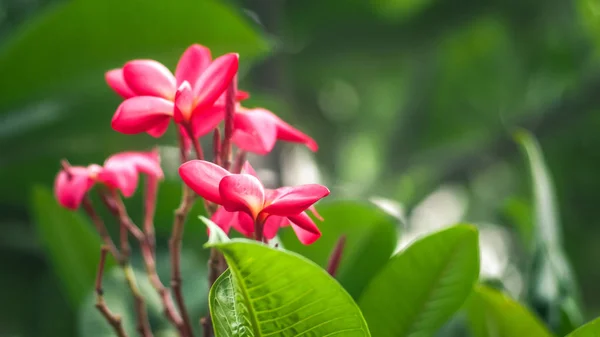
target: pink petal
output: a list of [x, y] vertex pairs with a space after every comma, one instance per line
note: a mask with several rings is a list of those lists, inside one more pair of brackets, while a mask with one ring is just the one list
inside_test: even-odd
[[210, 219], [216, 224], [226, 233], [228, 233], [234, 222], [237, 222], [237, 213], [231, 212], [226, 211], [223, 207], [219, 207]]
[[318, 212], [315, 206], [313, 205], [308, 208], [308, 209], [318, 220], [323, 221], [324, 221], [324, 219]]
[[193, 44], [192, 46], [188, 47], [181, 57], [177, 65], [175, 76], [178, 87], [185, 81], [192, 83], [196, 83], [202, 73], [210, 64], [212, 58], [210, 49], [206, 47], [197, 44]]
[[193, 109], [194, 99], [190, 84], [186, 80], [180, 86], [177, 91], [175, 96], [174, 107], [174, 119], [176, 123], [181, 123], [190, 119]]
[[135, 134], [151, 130], [155, 131], [161, 127], [168, 123], [173, 113], [173, 103], [167, 100], [161, 98], [148, 96], [137, 96], [128, 99], [121, 103], [112, 119], [111, 124], [112, 128], [117, 131], [126, 134]]
[[131, 90], [125, 81], [123, 74], [123, 70], [120, 68], [117, 69], [113, 69], [105, 73], [105, 79], [108, 84], [115, 92], [121, 96], [126, 99], [137, 95]]
[[191, 160], [181, 165], [179, 169], [179, 173], [183, 181], [187, 185], [199, 195], [211, 202], [218, 204], [222, 204], [221, 197], [219, 191], [219, 185], [222, 179], [231, 174], [228, 171], [213, 163], [201, 160]]
[[135, 60], [126, 63], [123, 69], [123, 74], [125, 81], [131, 90], [140, 96], [150, 96], [161, 97], [169, 100], [173, 100], [176, 89], [176, 82], [175, 78], [169, 70], [165, 66], [158, 62], [153, 60]]
[[250, 98], [250, 93], [246, 91], [238, 90], [236, 93], [236, 101], [240, 102], [249, 98]]
[[252, 237], [254, 232], [254, 221], [248, 213], [242, 212], [236, 212], [237, 216], [237, 221], [234, 221], [232, 225], [235, 229], [243, 235], [247, 237]]
[[192, 129], [195, 137], [201, 137], [210, 133], [219, 125], [224, 118], [224, 109], [220, 107], [214, 106], [213, 107], [207, 108], [201, 111], [195, 110], [192, 114]]
[[277, 138], [277, 128], [274, 120], [271, 116], [260, 111], [262, 109], [256, 109], [241, 113], [234, 114], [234, 134], [232, 138], [233, 143], [240, 148], [246, 151], [261, 155], [265, 155], [272, 151], [275, 145]]
[[248, 174], [258, 178], [258, 176], [256, 172], [251, 165], [249, 161], [247, 161], [243, 164], [242, 168], [241, 173]]
[[161, 137], [166, 132], [168, 128], [170, 123], [170, 119], [165, 119], [164, 121], [151, 128], [146, 131], [150, 136], [157, 138]]
[[305, 144], [311, 151], [316, 152], [318, 149], [318, 145], [315, 140], [288, 124], [270, 112], [274, 118], [276, 122], [277, 128], [277, 138], [281, 140], [286, 141]]
[[293, 187], [286, 187], [278, 188], [268, 195], [267, 206], [262, 210], [266, 213], [276, 215], [287, 216], [299, 214], [307, 209], [316, 202], [329, 194], [330, 192], [326, 187], [318, 184], [309, 184]]
[[304, 212], [297, 215], [288, 217], [291, 222], [292, 228], [296, 234], [300, 242], [305, 245], [309, 245], [315, 242], [321, 236], [321, 232], [309, 216]]
[[87, 191], [93, 186], [94, 182], [90, 177], [87, 168], [75, 166], [70, 168], [69, 174], [63, 170], [60, 171], [56, 177], [54, 185], [54, 192], [58, 202], [62, 206], [68, 209], [74, 210], [78, 209]]
[[223, 178], [219, 184], [219, 188], [222, 204], [227, 210], [233, 212], [237, 211], [246, 212], [252, 216], [255, 219], [262, 210], [265, 198], [264, 188], [259, 180], [255, 177], [245, 174], [232, 174]]
[[193, 87], [197, 106], [201, 110], [207, 108], [213, 105], [219, 97], [224, 93], [236, 74], [238, 69], [238, 54], [226, 54], [214, 60], [206, 70], [202, 74]]
[[286, 217], [278, 216], [274, 216], [274, 215], [268, 217], [264, 224], [263, 230], [263, 234], [267, 239], [271, 239], [275, 237], [276, 236], [279, 229], [280, 228], [286, 224], [290, 222], [289, 221]]
[[104, 164], [104, 168], [109, 169], [116, 167], [132, 167], [139, 173], [143, 173], [156, 178], [162, 179], [164, 175], [160, 165], [160, 158], [158, 152], [154, 151], [148, 152], [124, 152], [113, 155], [106, 160]]
[[120, 161], [115, 161], [108, 167], [104, 167], [97, 177], [98, 181], [104, 183], [107, 187], [119, 189], [124, 197], [132, 197], [136, 190], [138, 185], [138, 173], [135, 167], [128, 163]]

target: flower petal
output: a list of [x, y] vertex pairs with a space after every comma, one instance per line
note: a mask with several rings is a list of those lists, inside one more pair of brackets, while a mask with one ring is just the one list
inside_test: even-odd
[[292, 229], [293, 229], [300, 242], [305, 245], [309, 245], [313, 243], [321, 237], [321, 233], [316, 225], [308, 215], [304, 212], [297, 215], [288, 217], [291, 222]]
[[261, 155], [265, 155], [272, 151], [275, 145], [277, 138], [277, 128], [274, 119], [269, 115], [262, 112], [261, 109], [249, 110], [246, 112], [234, 114], [234, 134], [231, 141], [237, 146], [243, 150]]
[[237, 212], [230, 212], [226, 211], [223, 207], [219, 207], [210, 219], [216, 224], [227, 234], [228, 234], [231, 227], [232, 227], [233, 223], [237, 221]]
[[254, 222], [250, 215], [244, 212], [236, 212], [237, 218], [232, 224], [235, 229], [243, 235], [247, 237], [252, 237], [254, 232]]
[[123, 76], [123, 70], [120, 68], [114, 69], [105, 73], [105, 79], [108, 84], [115, 92], [121, 96], [126, 99], [137, 95], [135, 93], [127, 84]]
[[175, 95], [174, 108], [174, 119], [176, 123], [181, 123], [190, 119], [194, 102], [194, 99], [190, 84], [185, 80], [180, 86], [177, 91]]
[[198, 80], [194, 85], [193, 88], [197, 106], [201, 110], [207, 108], [213, 105], [220, 96], [224, 93], [236, 74], [238, 69], [238, 54], [226, 54], [214, 60], [206, 70], [202, 74]]
[[211, 202], [223, 205], [219, 191], [219, 185], [222, 179], [231, 174], [228, 171], [213, 163], [201, 160], [191, 160], [181, 165], [179, 169], [179, 173], [185, 184], [205, 199]]
[[164, 121], [151, 128], [146, 131], [150, 136], [157, 138], [161, 137], [167, 130], [170, 124], [170, 119], [165, 118]]
[[176, 82], [175, 78], [169, 70], [162, 64], [153, 60], [135, 60], [126, 63], [123, 69], [123, 76], [129, 88], [139, 96], [150, 96], [161, 97], [169, 100], [173, 100], [176, 89]]
[[318, 184], [309, 184], [292, 187], [286, 187], [278, 188], [268, 195], [267, 205], [264, 209], [263, 212], [275, 215], [287, 216], [296, 215], [306, 210], [316, 202], [329, 194], [330, 192], [326, 187]]
[[163, 178], [163, 172], [160, 165], [160, 158], [158, 152], [154, 151], [148, 152], [124, 152], [116, 154], [110, 157], [105, 161], [104, 166], [105, 169], [124, 167], [132, 167], [139, 173], [144, 173], [150, 176], [161, 179]]
[[277, 129], [277, 138], [284, 141], [299, 143], [305, 144], [311, 151], [316, 152], [318, 149], [318, 145], [315, 140], [285, 122], [278, 117], [273, 114], [274, 119], [275, 118]]
[[246, 91], [238, 90], [237, 89], [236, 96], [236, 101], [240, 102], [249, 98], [250, 98], [250, 93]]
[[242, 168], [241, 173], [248, 174], [258, 178], [258, 176], [256, 172], [251, 165], [249, 161], [247, 161], [243, 164]]
[[97, 176], [97, 180], [109, 187], [119, 189], [126, 198], [133, 196], [138, 186], [138, 173], [135, 167], [128, 163], [121, 161], [115, 161], [108, 167], [105, 166]]
[[210, 133], [215, 129], [224, 118], [224, 109], [218, 106], [214, 106], [209, 108], [206, 108], [200, 112], [196, 109], [192, 114], [192, 127], [193, 133], [195, 137], [201, 137]]
[[128, 99], [121, 103], [112, 119], [111, 124], [112, 128], [117, 131], [126, 134], [135, 134], [151, 130], [155, 131], [166, 124], [173, 114], [173, 103], [167, 100], [161, 98], [148, 96], [137, 96]]
[[324, 219], [318, 212], [315, 206], [313, 205], [308, 208], [308, 209], [318, 220], [323, 221], [324, 221]]
[[280, 228], [286, 224], [290, 222], [289, 221], [286, 217], [278, 216], [272, 215], [274, 216], [269, 216], [265, 222], [263, 229], [263, 233], [264, 237], [268, 239], [272, 239], [276, 236], [279, 229]]
[[264, 188], [259, 180], [255, 177], [245, 174], [232, 174], [223, 178], [219, 184], [219, 188], [222, 204], [227, 210], [232, 212], [237, 211], [247, 212], [249, 214], [255, 219], [261, 211], [264, 205], [265, 195]]
[[78, 209], [87, 191], [93, 186], [94, 182], [90, 177], [87, 168], [75, 166], [70, 168], [68, 173], [63, 170], [60, 171], [56, 177], [54, 185], [54, 191], [56, 199], [60, 205], [68, 209], [74, 210]]
[[175, 75], [177, 86], [181, 85], [184, 81], [191, 83], [196, 83], [203, 71], [210, 65], [212, 57], [210, 49], [206, 47], [197, 44], [193, 44], [192, 46], [188, 47], [181, 57], [176, 68]]

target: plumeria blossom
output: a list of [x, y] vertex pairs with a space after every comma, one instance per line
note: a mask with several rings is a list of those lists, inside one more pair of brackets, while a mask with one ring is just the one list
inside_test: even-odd
[[[221, 97], [236, 75], [238, 68], [238, 54], [226, 54], [213, 60], [209, 48], [194, 44], [187, 49], [180, 58], [174, 75], [163, 65], [157, 61], [144, 59], [127, 62], [122, 68], [107, 72], [105, 78], [109, 85], [126, 100], [119, 106], [112, 120], [112, 126], [116, 131], [127, 134], [135, 134], [145, 132], [155, 137], [160, 137], [165, 133], [171, 120], [190, 128], [194, 137], [199, 137], [212, 131], [224, 117], [222, 109], [215, 108], [214, 104]], [[248, 97], [243, 91], [237, 98], [241, 100]]]
[[271, 111], [261, 108], [246, 109], [238, 103], [234, 117], [234, 131], [232, 139], [233, 143], [241, 149], [261, 155], [265, 155], [271, 152], [274, 147], [277, 140], [280, 140], [304, 144], [315, 153], [319, 149], [315, 140], [290, 125], [282, 120]]
[[270, 239], [275, 236], [280, 227], [291, 225], [300, 241], [304, 244], [311, 244], [321, 236], [321, 232], [310, 217], [304, 212], [316, 202], [329, 194], [329, 190], [324, 186], [316, 184], [310, 184], [293, 187], [283, 187], [276, 189], [266, 189], [258, 179], [250, 165], [246, 163], [241, 174], [232, 174], [221, 167], [210, 162], [199, 160], [192, 160], [181, 165], [179, 172], [183, 182], [205, 199], [216, 204], [222, 205], [213, 216], [213, 221], [218, 224], [226, 231], [233, 227], [244, 235], [249, 236], [255, 235], [256, 228], [262, 228], [263, 232], [260, 236]]
[[60, 205], [66, 208], [74, 210], [78, 208], [86, 194], [96, 183], [100, 183], [111, 189], [119, 190], [126, 197], [132, 196], [137, 188], [139, 175], [141, 173], [147, 174], [148, 176], [159, 179], [163, 179], [163, 173], [160, 164], [160, 158], [156, 151], [149, 152], [125, 152], [116, 154], [110, 157], [105, 161], [103, 166], [92, 164], [86, 167], [82, 166], [73, 166], [68, 169], [68, 172], [63, 169], [57, 175], [54, 186], [55, 195]]

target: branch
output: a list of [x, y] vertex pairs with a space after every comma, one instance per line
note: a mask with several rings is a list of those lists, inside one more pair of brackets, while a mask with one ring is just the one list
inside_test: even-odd
[[137, 329], [141, 337], [152, 337], [153, 335], [150, 326], [144, 298], [139, 289], [137, 283], [134, 272], [129, 264], [123, 265], [123, 270], [127, 283], [134, 298], [135, 308], [137, 320]]
[[231, 139], [233, 134], [234, 126], [233, 124], [235, 109], [236, 79], [234, 78], [231, 82], [227, 89], [226, 93], [225, 112], [225, 117], [224, 134], [223, 141], [221, 147], [221, 158], [220, 162], [226, 170], [229, 170], [232, 161], [231, 154], [232, 148]]
[[148, 175], [145, 182], [144, 213], [144, 229], [145, 235], [151, 250], [154, 255], [155, 252], [155, 240], [154, 219], [157, 200], [158, 184], [159, 180], [155, 177]]
[[107, 253], [109, 252], [109, 248], [106, 246], [102, 246], [101, 251], [100, 259], [98, 267], [95, 286], [96, 296], [96, 302], [95, 306], [107, 321], [113, 328], [117, 336], [122, 337], [126, 337], [128, 336], [124, 329], [122, 324], [122, 320], [120, 316], [111, 312], [106, 303], [104, 299], [103, 294], [102, 282]]

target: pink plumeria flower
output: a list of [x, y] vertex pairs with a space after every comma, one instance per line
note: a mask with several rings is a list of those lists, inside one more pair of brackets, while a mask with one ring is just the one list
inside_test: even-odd
[[290, 125], [282, 120], [271, 111], [261, 108], [246, 109], [242, 107], [238, 104], [234, 118], [234, 131], [232, 139], [233, 143], [241, 149], [261, 155], [266, 155], [272, 151], [277, 140], [299, 143], [306, 145], [311, 151], [315, 152], [319, 149], [315, 140]]
[[116, 154], [110, 157], [105, 161], [103, 166], [92, 164], [86, 167], [82, 166], [74, 166], [69, 168], [68, 172], [61, 170], [56, 177], [54, 187], [55, 195], [60, 205], [66, 208], [74, 210], [78, 209], [87, 192], [97, 183], [101, 183], [111, 189], [120, 190], [124, 197], [131, 197], [137, 188], [140, 173], [144, 173], [151, 177], [158, 179], [163, 179], [163, 173], [160, 164], [160, 158], [156, 151], [149, 152], [125, 152]]
[[326, 187], [318, 184], [310, 184], [293, 187], [283, 187], [276, 189], [266, 189], [256, 177], [250, 166], [246, 164], [242, 174], [232, 174], [221, 167], [210, 162], [199, 160], [192, 160], [181, 165], [179, 172], [184, 182], [198, 194], [209, 201], [224, 206], [213, 215], [213, 221], [221, 224], [222, 228], [229, 230], [232, 226], [248, 237], [255, 232], [256, 224], [261, 223], [263, 230], [262, 235], [268, 239], [274, 237], [281, 226], [291, 225], [302, 244], [311, 244], [321, 236], [321, 232], [312, 220], [305, 212], [315, 203], [330, 193]]
[[145, 132], [155, 137], [161, 137], [166, 131], [171, 119], [190, 128], [196, 138], [212, 131], [224, 117], [222, 110], [214, 108], [214, 104], [223, 94], [237, 73], [238, 67], [238, 54], [226, 54], [213, 60], [209, 48], [194, 44], [185, 51], [179, 61], [174, 75], [162, 64], [153, 60], [134, 60], [125, 64], [123, 68], [112, 70], [106, 73], [106, 81], [116, 92], [126, 99], [118, 108], [112, 120], [112, 126], [116, 131], [127, 134], [134, 134]]

